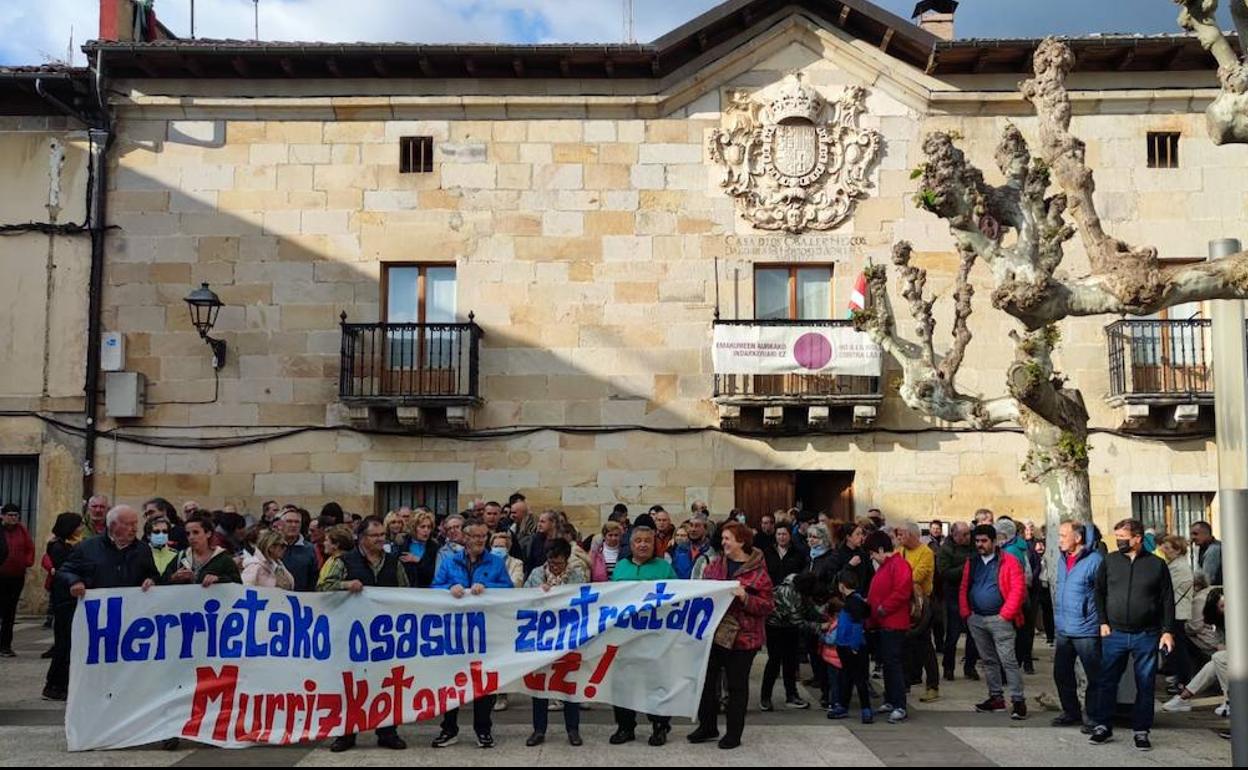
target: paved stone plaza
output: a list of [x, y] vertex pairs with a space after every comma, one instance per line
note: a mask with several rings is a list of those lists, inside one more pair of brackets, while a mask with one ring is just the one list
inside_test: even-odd
[[530, 712], [527, 698], [513, 695], [511, 709], [496, 715], [497, 749], [482, 752], [469, 741], [436, 752], [427, 745], [438, 732], [433, 723], [399, 729], [411, 748], [401, 754], [376, 748], [370, 736], [362, 736], [357, 750], [332, 755], [327, 743], [289, 748], [258, 748], [236, 751], [225, 757], [220, 749], [191, 747], [169, 753], [153, 746], [123, 751], [68, 754], [62, 727], [63, 706], [38, 698], [47, 664], [37, 656], [51, 645], [51, 633], [32, 620], [19, 624], [15, 647], [18, 657], [0, 662], [4, 685], [0, 690], [0, 766], [219, 766], [223, 765], [290, 766], [300, 765], [361, 766], [521, 765], [560, 766], [710, 765], [756, 767], [772, 764], [850, 767], [936, 765], [959, 766], [1026, 765], [1057, 766], [1230, 766], [1230, 744], [1214, 732], [1226, 722], [1211, 715], [1216, 699], [1202, 699], [1191, 714], [1158, 714], [1152, 753], [1140, 753], [1129, 746], [1129, 730], [1119, 729], [1119, 739], [1105, 747], [1091, 747], [1077, 730], [1049, 727], [1054, 712], [1040, 712], [1034, 696], [1045, 690], [1052, 696], [1049, 650], [1040, 639], [1038, 675], [1025, 677], [1032, 714], [1026, 722], [1010, 722], [1003, 714], [979, 715], [971, 707], [985, 696], [982, 683], [959, 681], [942, 685], [943, 700], [930, 705], [912, 703], [910, 723], [895, 727], [882, 722], [865, 727], [853, 719], [830, 723], [821, 711], [760, 713], [757, 709], [757, 686], [765, 657], [757, 658], [744, 746], [728, 753], [710, 744], [690, 747], [682, 738], [692, 729], [678, 719], [671, 744], [659, 750], [646, 746], [647, 726], [639, 727], [639, 742], [622, 747], [608, 746], [607, 739], [613, 729], [609, 707], [595, 705], [583, 717], [584, 746], [575, 750], [564, 741], [559, 715], [553, 714], [546, 744], [538, 748], [525, 748]]

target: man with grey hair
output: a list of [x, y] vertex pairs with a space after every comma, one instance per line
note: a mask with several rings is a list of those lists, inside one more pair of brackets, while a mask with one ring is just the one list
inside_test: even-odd
[[906, 664], [907, 684], [913, 685], [921, 682], [925, 673], [927, 685], [924, 695], [919, 698], [920, 702], [932, 702], [939, 699], [940, 678], [931, 633], [931, 628], [935, 611], [931, 601], [935, 582], [935, 557], [933, 551], [921, 541], [921, 529], [917, 523], [911, 520], [906, 520], [896, 528], [896, 540], [904, 557], [911, 568], [915, 592], [923, 596], [923, 612], [918, 624], [906, 637]]
[[106, 531], [106, 518], [109, 508], [109, 498], [104, 495], [94, 495], [87, 501], [87, 525], [89, 537], [103, 535]]
[[70, 659], [70, 631], [77, 600], [83, 597], [88, 589], [124, 587], [141, 587], [145, 592], [154, 585], [159, 576], [150, 547], [138, 539], [139, 515], [131, 506], [119, 505], [108, 511], [105, 518], [107, 535], [86, 540], [73, 550], [54, 576], [53, 587], [54, 624], [59, 624], [54, 638], [64, 640], [64, 644], [55, 645], [42, 697], [48, 700], [65, 700], [67, 696]]

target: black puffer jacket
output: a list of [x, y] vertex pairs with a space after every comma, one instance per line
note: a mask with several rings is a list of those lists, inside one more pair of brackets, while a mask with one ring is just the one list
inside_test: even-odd
[[138, 587], [147, 579], [158, 580], [160, 576], [154, 561], [151, 548], [138, 539], [120, 550], [109, 536], [104, 535], [85, 540], [71, 552], [56, 574], [53, 586], [53, 602], [58, 605], [74, 601], [68, 590], [76, 583], [81, 582], [89, 589], [124, 587]]
[[1110, 553], [1104, 560], [1097, 574], [1095, 597], [1099, 624], [1108, 624], [1112, 630], [1127, 633], [1157, 632], [1172, 633], [1175, 621], [1173, 594], [1169, 569], [1166, 561], [1142, 549], [1133, 560], [1121, 552]]

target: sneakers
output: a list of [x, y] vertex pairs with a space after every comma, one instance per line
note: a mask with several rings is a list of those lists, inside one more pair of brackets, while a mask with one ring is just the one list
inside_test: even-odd
[[1133, 740], [1135, 748], [1140, 751], [1151, 751], [1152, 747], [1148, 732], [1135, 732]]
[[1213, 711], [1214, 715], [1216, 716], [1225, 718], [1230, 716], [1230, 706], [1229, 702], [1224, 702], [1216, 707]]
[[483, 733], [477, 735], [477, 744], [480, 749], [491, 749], [495, 747], [495, 742], [491, 733]]
[[667, 737], [671, 728], [666, 726], [659, 725], [655, 725], [652, 733], [648, 740], [648, 745], [652, 747], [659, 747], [665, 745], [667, 741]]
[[1002, 697], [998, 696], [996, 697], [990, 697], [984, 701], [975, 705], [975, 711], [982, 713], [989, 713], [999, 711], [1005, 711], [1006, 705]]
[[881, 713], [890, 712], [894, 710], [894, 706], [886, 701], [885, 703], [881, 704], [878, 710]]
[[907, 711], [902, 708], [896, 708], [890, 713], [887, 721], [890, 724], [897, 724], [906, 720], [908, 716]]
[[502, 694], [497, 697], [492, 710], [496, 712], [506, 711], [509, 706], [507, 694]]
[[1010, 718], [1017, 721], [1025, 720], [1027, 716], [1027, 707], [1025, 701], [1013, 701], [1011, 705]]
[[458, 743], [458, 734], [452, 734], [442, 730], [439, 734], [431, 743], [431, 747], [437, 749], [451, 746]]
[[635, 734], [634, 730], [627, 729], [620, 727], [609, 737], [609, 744], [614, 745], [620, 745], [631, 742], [635, 740]]
[[874, 713], [872, 709], [868, 708], [861, 709], [861, 724], [874, 724]]
[[760, 701], [760, 710], [764, 712], [770, 712], [774, 711], [774, 707], [771, 698], [761, 698]]
[[805, 710], [810, 708], [810, 704], [798, 697], [794, 696], [792, 697], [786, 698], [785, 707], [789, 709], [800, 710]]
[[1111, 742], [1113, 739], [1112, 731], [1107, 727], [1102, 725], [1098, 725], [1093, 730], [1089, 738], [1089, 743], [1096, 745], [1102, 745]]
[[939, 700], [941, 697], [939, 689], [929, 687], [919, 699], [920, 703], [930, 703]]
[[1189, 712], [1193, 709], [1189, 700], [1185, 700], [1176, 694], [1162, 705], [1162, 709], [1167, 712]]
[[833, 720], [843, 719], [848, 717], [849, 713], [847, 709], [840, 705], [835, 705], [827, 710], [827, 718]]

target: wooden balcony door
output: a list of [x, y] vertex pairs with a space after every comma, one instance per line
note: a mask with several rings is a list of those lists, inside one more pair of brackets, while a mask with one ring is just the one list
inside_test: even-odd
[[1202, 305], [1197, 302], [1171, 307], [1148, 319], [1173, 322], [1138, 326], [1132, 335], [1132, 381], [1135, 392], [1162, 393], [1204, 392], [1210, 389], [1212, 380], [1208, 347], [1211, 342], [1204, 327], [1182, 322], [1203, 319]]
[[[461, 342], [456, 331], [422, 328], [388, 331], [383, 356], [383, 387], [386, 395], [432, 395], [456, 393], [460, 373], [458, 368], [462, 359], [459, 349]], [[456, 269], [454, 265], [389, 265], [385, 270], [383, 290], [385, 322], [393, 324], [450, 324], [456, 322]]]
[[[832, 319], [833, 295], [832, 289], [833, 267], [829, 265], [782, 265], [778, 266], [755, 266], [755, 320], [785, 320], [794, 322]], [[775, 396], [805, 394], [826, 394], [839, 392], [836, 375], [753, 375], [753, 394], [763, 396]]]
[[788, 510], [794, 503], [796, 492], [796, 471], [736, 471], [734, 475], [735, 507], [745, 510], [751, 527], [758, 528], [763, 514], [781, 510]]

